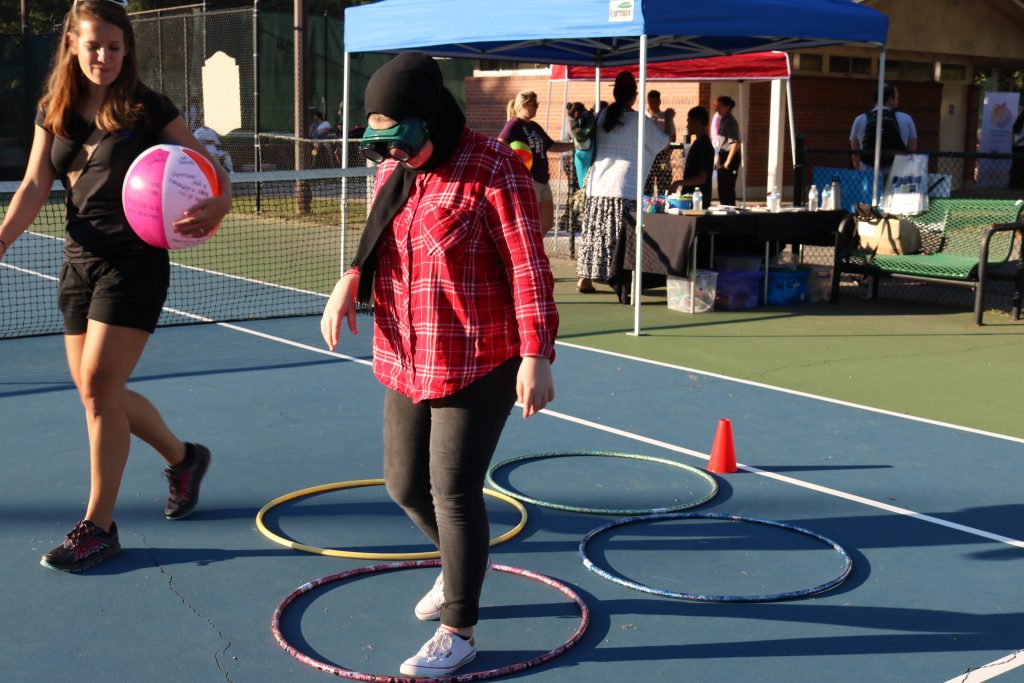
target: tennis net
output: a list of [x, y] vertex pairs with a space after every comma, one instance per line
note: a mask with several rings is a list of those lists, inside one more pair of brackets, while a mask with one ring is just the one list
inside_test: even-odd
[[[319, 314], [340, 273], [353, 256], [366, 219], [374, 169], [362, 167], [350, 169], [321, 169], [234, 174], [232, 178], [233, 206], [214, 238], [197, 247], [171, 252], [171, 287], [159, 324], [164, 326]], [[57, 308], [57, 282], [62, 264], [65, 192], [57, 183], [35, 222], [11, 247], [0, 262], [0, 338], [62, 333], [64, 324]], [[0, 215], [5, 214], [19, 182], [0, 182]]]

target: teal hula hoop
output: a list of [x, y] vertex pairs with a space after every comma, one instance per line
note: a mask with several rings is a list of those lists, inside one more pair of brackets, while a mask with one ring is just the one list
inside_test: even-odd
[[[487, 470], [486, 483], [493, 489], [520, 501], [547, 508], [571, 512], [600, 515], [628, 516], [661, 514], [694, 508], [711, 500], [718, 493], [718, 484], [713, 476], [700, 469], [670, 460], [651, 456], [613, 452], [587, 451], [568, 451], [531, 454], [511, 458], [493, 465]], [[556, 457], [581, 456], [611, 457], [645, 461], [668, 465], [695, 474], [707, 486], [707, 491], [699, 499], [668, 506], [643, 509], [619, 509], [575, 506], [536, 499], [501, 486], [495, 482], [493, 474], [498, 470], [513, 463]]]

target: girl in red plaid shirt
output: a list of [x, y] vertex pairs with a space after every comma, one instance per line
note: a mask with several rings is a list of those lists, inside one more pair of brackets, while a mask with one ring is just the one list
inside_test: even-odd
[[441, 625], [420, 651], [401, 665], [403, 675], [439, 677], [450, 674], [476, 657], [473, 629], [477, 621], [481, 588], [488, 563], [489, 526], [482, 491], [485, 474], [506, 420], [518, 399], [525, 419], [537, 413], [555, 397], [551, 371], [558, 317], [553, 298], [553, 278], [543, 247], [537, 202], [530, 176], [512, 149], [465, 127], [465, 116], [443, 83], [437, 63], [423, 53], [402, 53], [375, 73], [366, 89], [369, 131], [361, 144], [368, 158], [380, 160], [374, 202], [353, 268], [341, 276], [325, 308], [320, 327], [329, 348], [336, 347], [343, 319], [353, 334], [357, 332], [356, 301], [372, 301], [374, 314], [373, 365], [375, 376], [385, 385], [383, 452], [388, 493], [441, 551], [442, 573], [413, 611], [420, 620], [440, 619]]

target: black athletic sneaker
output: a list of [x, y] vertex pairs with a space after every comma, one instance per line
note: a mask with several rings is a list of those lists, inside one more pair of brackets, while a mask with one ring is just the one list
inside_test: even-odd
[[201, 482], [209, 466], [211, 458], [210, 451], [204, 446], [197, 444], [186, 443], [186, 455], [183, 461], [174, 467], [165, 467], [164, 473], [169, 482], [170, 494], [164, 512], [166, 518], [172, 520], [183, 519], [192, 513], [198, 502]]
[[68, 572], [78, 572], [120, 552], [121, 548], [119, 542], [116, 524], [112, 523], [110, 532], [105, 532], [90, 521], [82, 520], [67, 534], [64, 543], [47, 553], [41, 558], [41, 565], [51, 569]]

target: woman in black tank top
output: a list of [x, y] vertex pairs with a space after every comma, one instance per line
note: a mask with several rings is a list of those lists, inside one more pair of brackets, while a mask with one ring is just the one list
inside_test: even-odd
[[[86, 412], [91, 476], [90, 495], [84, 517], [67, 535], [65, 541], [42, 557], [41, 565], [57, 570], [80, 571], [120, 551], [113, 510], [133, 433], [151, 446], [163, 457], [171, 491], [164, 513], [169, 520], [188, 516], [198, 500], [199, 487], [210, 461], [210, 451], [201, 445], [184, 443], [171, 432], [151, 402], [125, 387], [154, 329], [167, 293], [169, 274], [168, 252], [144, 244], [127, 225], [120, 196], [125, 174], [132, 161], [151, 145], [164, 142], [188, 147], [206, 156], [170, 100], [139, 83], [133, 32], [123, 0], [78, 0], [65, 18], [61, 43], [39, 108], [30, 157], [23, 180], [0, 227], [0, 260], [37, 216], [49, 196], [54, 179], [61, 178], [67, 193], [65, 256], [57, 297], [65, 320], [65, 347], [70, 373]], [[230, 208], [230, 178], [215, 162], [222, 195], [198, 202], [175, 227], [182, 234], [201, 235], [217, 226]]]

